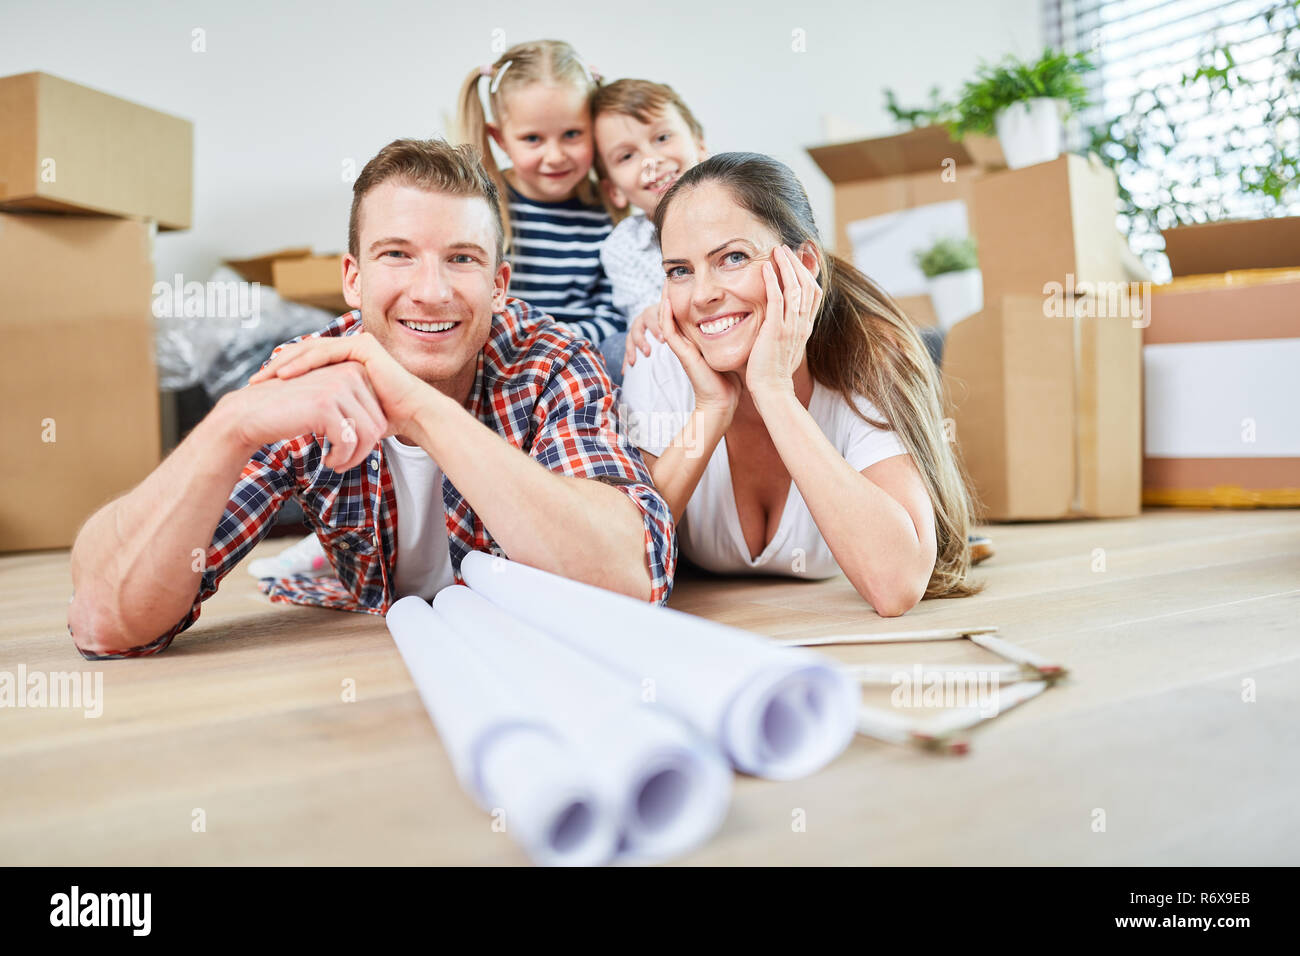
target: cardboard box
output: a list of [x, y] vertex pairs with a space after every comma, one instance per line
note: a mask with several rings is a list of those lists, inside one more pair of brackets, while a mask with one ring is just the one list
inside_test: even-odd
[[1300, 217], [1283, 217], [1263, 220], [1237, 220], [1182, 226], [1162, 231], [1172, 275], [1176, 277], [1204, 274], [1215, 274], [1248, 269], [1292, 268], [1300, 266]]
[[291, 247], [244, 259], [225, 259], [224, 264], [230, 267], [246, 282], [256, 282], [268, 287], [274, 287], [273, 276], [273, 263], [277, 260], [303, 258], [313, 255], [311, 247]]
[[928, 293], [923, 295], [894, 297], [896, 303], [907, 317], [911, 319], [917, 327], [935, 327], [939, 325], [938, 318], [931, 299]]
[[193, 128], [191, 122], [43, 73], [28, 73], [0, 78], [0, 209], [90, 213], [155, 220], [161, 229], [187, 229], [192, 223]]
[[279, 258], [271, 263], [272, 284], [277, 292], [283, 299], [330, 310], [339, 315], [350, 310], [342, 294], [342, 269], [343, 255], [315, 255], [292, 258]]
[[1228, 222], [1172, 229], [1165, 233], [1172, 268], [1202, 270], [1243, 263], [1285, 263], [1298, 268], [1264, 268], [1176, 277], [1173, 282], [1152, 290], [1149, 327], [1144, 330], [1145, 407], [1143, 502], [1150, 505], [1251, 507], [1300, 506], [1300, 376], [1300, 217], [1252, 222]]
[[952, 140], [945, 128], [931, 126], [895, 135], [808, 148], [808, 153], [833, 184], [835, 225], [833, 250], [850, 259], [852, 246], [846, 229], [851, 222], [919, 206], [960, 199], [970, 205], [971, 187], [986, 171], [1005, 165], [996, 138], [971, 136], [960, 142]]
[[947, 336], [942, 369], [949, 414], [954, 421], [956, 446], [968, 471], [986, 520], [1003, 520], [1130, 516], [1139, 513], [1141, 493], [1141, 330], [1129, 319], [1075, 314], [1065, 317], [1048, 316], [1042, 294], [1008, 296], [987, 305], [983, 312], [956, 323]]
[[1007, 294], [1043, 294], [1047, 282], [1067, 284], [1067, 276], [1073, 276], [1072, 285], [1129, 282], [1131, 268], [1116, 222], [1117, 185], [1114, 173], [1095, 158], [1066, 154], [1053, 161], [981, 176], [973, 185], [975, 231], [986, 302], [994, 303]]
[[895, 298], [929, 296], [929, 282], [915, 258], [930, 248], [941, 238], [965, 238], [971, 234], [966, 202], [958, 199], [928, 204], [855, 221], [846, 227], [852, 247], [851, 258], [855, 265]]
[[6, 451], [0, 498], [0, 551], [69, 547], [83, 521], [103, 504], [138, 484], [160, 461], [159, 395], [153, 349], [151, 225], [133, 220], [28, 214], [0, 214], [0, 302], [0, 328], [6, 341], [6, 371], [0, 383], [4, 414], [0, 419], [0, 438]]

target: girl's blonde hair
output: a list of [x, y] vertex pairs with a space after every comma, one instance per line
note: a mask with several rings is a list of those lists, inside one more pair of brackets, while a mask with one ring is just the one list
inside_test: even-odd
[[[479, 148], [484, 166], [497, 186], [507, 248], [512, 238], [509, 210], [509, 191], [493, 154], [480, 86], [485, 80], [492, 121], [499, 129], [506, 112], [505, 103], [510, 91], [535, 83], [572, 84], [589, 99], [600, 84], [600, 78], [582, 60], [567, 42], [555, 40], [539, 40], [514, 45], [489, 65], [474, 68], [466, 77], [459, 96], [456, 138], [458, 142], [472, 144]], [[588, 173], [578, 186], [578, 198], [587, 205], [603, 205], [593, 172]]]
[[866, 421], [875, 426], [894, 429], [916, 465], [936, 513], [937, 557], [924, 597], [964, 597], [980, 592], [984, 584], [971, 582], [968, 535], [975, 518], [975, 506], [962, 465], [945, 437], [941, 380], [920, 335], [892, 298], [850, 263], [823, 250], [806, 193], [790, 168], [762, 154], [732, 152], [715, 155], [688, 170], [666, 193], [653, 214], [656, 232], [660, 235], [670, 207], [695, 187], [714, 181], [729, 191], [739, 205], [765, 224], [793, 251], [807, 241], [814, 247], [821, 268], [817, 280], [824, 293], [806, 349], [810, 371], [815, 380], [839, 392], [856, 412], [855, 394], [864, 396], [884, 415], [885, 422]]

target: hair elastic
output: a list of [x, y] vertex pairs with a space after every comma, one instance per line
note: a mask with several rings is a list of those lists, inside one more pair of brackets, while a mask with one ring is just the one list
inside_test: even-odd
[[507, 60], [500, 68], [493, 80], [489, 89], [490, 94], [495, 94], [499, 87], [502, 78], [506, 71], [512, 63], [512, 60]]

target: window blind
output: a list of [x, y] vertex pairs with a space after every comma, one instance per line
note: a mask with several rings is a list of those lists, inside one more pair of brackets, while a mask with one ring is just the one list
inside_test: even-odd
[[[1125, 212], [1119, 215], [1120, 226], [1160, 280], [1169, 276], [1159, 229], [1186, 222], [1300, 213], [1300, 198], [1295, 187], [1295, 157], [1300, 156], [1300, 37], [1298, 0], [1042, 0], [1043, 29], [1047, 44], [1071, 52], [1085, 51], [1098, 69], [1085, 76], [1093, 106], [1070, 124], [1070, 147], [1084, 150], [1095, 143], [1091, 131], [1102, 129], [1126, 145], [1109, 144], [1103, 151], [1116, 164]], [[1283, 181], [1281, 203], [1248, 186], [1269, 176], [1275, 191]]]

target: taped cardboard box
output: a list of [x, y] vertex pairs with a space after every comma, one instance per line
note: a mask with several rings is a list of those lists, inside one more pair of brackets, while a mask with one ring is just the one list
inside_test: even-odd
[[[1226, 222], [1175, 228], [1164, 232], [1174, 281], [1152, 290], [1150, 325], [1144, 330], [1145, 404], [1143, 499], [1149, 505], [1247, 507], [1300, 505], [1300, 376], [1300, 216], [1280, 219]], [[1261, 268], [1184, 276], [1183, 269], [1210, 269], [1256, 263], [1289, 265], [1294, 268]]]
[[1008, 296], [952, 327], [945, 346], [943, 377], [957, 448], [970, 475], [986, 520], [1046, 519], [1133, 516], [1141, 510], [1141, 331], [1130, 318], [1091, 315], [1091, 310], [1070, 308], [1065, 318], [1051, 315], [1041, 294]]
[[1008, 294], [1043, 294], [1047, 283], [1071, 284], [1077, 289], [1085, 284], [1128, 283], [1132, 259], [1116, 223], [1117, 186], [1114, 173], [1095, 158], [1066, 154], [1053, 161], [1019, 169], [996, 172], [980, 177], [973, 185], [974, 222], [986, 302], [994, 302]]
[[192, 217], [193, 126], [190, 122], [45, 73], [33, 72], [0, 79], [0, 209], [137, 217], [156, 221], [162, 230], [189, 229]]
[[280, 258], [271, 263], [272, 283], [276, 291], [283, 299], [333, 311], [338, 316], [350, 310], [342, 294], [343, 256], [339, 255], [315, 255], [292, 258]]
[[6, 341], [6, 373], [0, 381], [0, 397], [5, 409], [0, 430], [7, 457], [0, 490], [0, 551], [70, 547], [80, 525], [100, 506], [138, 484], [160, 461], [159, 396], [153, 350], [151, 225], [139, 221], [35, 214], [0, 214], [0, 301], [0, 326]]

